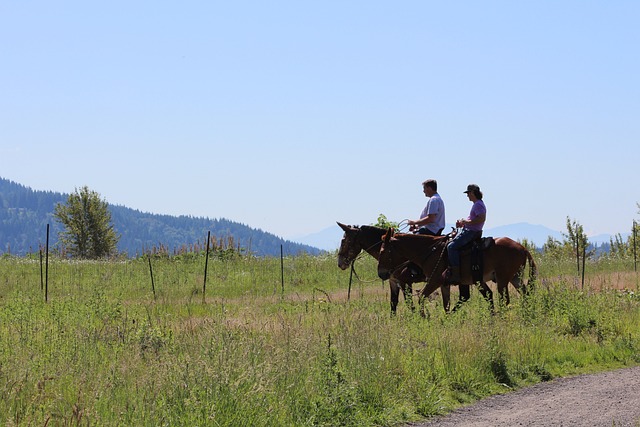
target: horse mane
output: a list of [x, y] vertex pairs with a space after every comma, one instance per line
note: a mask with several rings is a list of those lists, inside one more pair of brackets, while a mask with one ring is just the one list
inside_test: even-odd
[[381, 227], [367, 225], [363, 225], [358, 227], [359, 231], [357, 239], [364, 250], [377, 259], [377, 254], [381, 244], [382, 245], [383, 237], [387, 230]]
[[369, 225], [361, 225], [363, 226], [359, 226], [360, 230], [368, 233], [376, 233], [381, 235], [379, 236], [381, 236], [386, 233], [386, 229], [381, 227]]

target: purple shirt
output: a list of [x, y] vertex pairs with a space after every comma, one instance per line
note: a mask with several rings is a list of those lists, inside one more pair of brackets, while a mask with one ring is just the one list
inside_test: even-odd
[[[470, 214], [467, 219], [469, 220], [473, 220], [481, 215], [486, 215], [486, 206], [482, 200], [476, 200], [472, 206]], [[485, 221], [481, 222], [483, 223], [477, 224], [468, 224], [463, 227], [467, 229], [473, 231], [482, 231]]]

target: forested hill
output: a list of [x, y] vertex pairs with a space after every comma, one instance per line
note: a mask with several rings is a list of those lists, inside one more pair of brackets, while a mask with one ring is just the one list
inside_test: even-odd
[[[225, 219], [212, 219], [199, 217], [162, 215], [146, 213], [122, 206], [109, 205], [115, 230], [120, 236], [118, 250], [131, 256], [137, 256], [153, 248], [164, 247], [172, 253], [176, 250], [195, 244], [205, 245], [208, 231], [218, 240], [227, 240], [232, 236], [234, 245], [259, 256], [266, 255], [279, 256], [282, 244], [284, 255], [294, 255], [304, 252], [315, 255], [322, 252], [316, 248], [286, 240], [267, 232]], [[0, 254], [9, 253], [16, 255], [36, 252], [46, 243], [46, 225], [50, 223], [50, 248], [55, 248], [58, 241], [58, 233], [63, 229], [53, 216], [54, 208], [57, 203], [66, 203], [69, 195], [46, 191], [37, 191], [0, 177]]]

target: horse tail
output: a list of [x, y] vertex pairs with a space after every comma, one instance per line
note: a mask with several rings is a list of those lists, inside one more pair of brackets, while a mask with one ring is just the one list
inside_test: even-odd
[[530, 292], [535, 286], [537, 278], [537, 266], [530, 252], [526, 249], [526, 254], [529, 265], [529, 279], [526, 285], [527, 292]]

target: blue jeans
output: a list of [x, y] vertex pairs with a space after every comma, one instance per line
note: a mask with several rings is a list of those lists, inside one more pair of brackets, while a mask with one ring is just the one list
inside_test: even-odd
[[433, 232], [426, 227], [424, 226], [422, 227], [421, 227], [417, 230], [416, 234], [425, 235], [437, 236], [441, 236], [442, 234], [443, 229], [438, 230], [437, 234]]
[[447, 248], [449, 265], [457, 267], [460, 266], [460, 249], [465, 245], [474, 240], [482, 236], [482, 231], [474, 231], [466, 229], [463, 229], [448, 243]]

